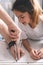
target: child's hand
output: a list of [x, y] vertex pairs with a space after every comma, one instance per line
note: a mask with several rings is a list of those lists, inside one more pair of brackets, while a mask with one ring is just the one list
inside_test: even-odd
[[38, 54], [40, 57], [40, 59], [43, 59], [43, 49], [42, 47], [39, 51], [38, 49]]
[[33, 58], [35, 60], [39, 60], [40, 59], [40, 55], [39, 57], [37, 50], [33, 49], [30, 51], [30, 55], [32, 59]]
[[20, 59], [25, 53], [22, 48], [18, 47], [17, 50], [18, 59]]
[[16, 60], [16, 56], [19, 60], [24, 54], [24, 53], [23, 49], [19, 47], [15, 50], [15, 47], [13, 45], [10, 49], [10, 51], [15, 60]]

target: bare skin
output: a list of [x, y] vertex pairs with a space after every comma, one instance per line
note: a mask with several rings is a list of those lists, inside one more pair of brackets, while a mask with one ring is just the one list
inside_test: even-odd
[[25, 40], [22, 40], [22, 43], [24, 46], [28, 51], [29, 52], [32, 59], [36, 60], [40, 59], [40, 55], [39, 57], [37, 50], [31, 47], [31, 45], [30, 45], [28, 40], [27, 39], [23, 39]]
[[[4, 22], [0, 21], [0, 34], [2, 34], [2, 35], [6, 41], [7, 45], [10, 41], [17, 41], [19, 39], [21, 32], [20, 28], [17, 26], [11, 18], [3, 8], [0, 4], [0, 19], [4, 20], [2, 21]], [[14, 50], [14, 46], [10, 48], [10, 50], [14, 58], [16, 57], [16, 50], [14, 53], [15, 48]], [[11, 30], [15, 31], [16, 32], [11, 32]], [[18, 48], [19, 48], [19, 47], [18, 46]], [[21, 53], [21, 50], [20, 51]], [[19, 55], [20, 55], [20, 54], [19, 53]]]
[[[16, 39], [13, 39], [13, 38], [9, 36], [9, 31], [7, 25], [2, 21], [0, 21], [0, 35], [1, 33], [4, 38], [7, 44], [9, 44], [9, 42], [13, 40], [13, 41], [17, 41], [18, 36], [17, 38], [16, 36]], [[10, 51], [11, 53], [15, 60], [16, 58], [16, 51], [17, 51], [18, 57], [19, 60], [21, 56], [20, 53], [23, 54], [24, 54], [24, 51], [20, 49], [22, 48], [18, 47], [17, 46], [18, 51], [17, 49], [14, 53], [15, 48], [14, 50], [14, 46], [13, 45], [10, 49]]]
[[[8, 28], [10, 34], [9, 35], [14, 38], [16, 38], [17, 35], [19, 38], [19, 35], [21, 32], [20, 28], [17, 26], [11, 18], [3, 8], [0, 4], [0, 19], [2, 19], [4, 23], [7, 23], [5, 24], [9, 27]], [[12, 33], [11, 30], [12, 30], [16, 31]]]

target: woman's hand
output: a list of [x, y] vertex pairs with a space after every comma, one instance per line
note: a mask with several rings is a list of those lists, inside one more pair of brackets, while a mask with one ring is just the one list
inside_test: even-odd
[[43, 59], [43, 49], [42, 47], [39, 51], [38, 49], [38, 54], [40, 57], [40, 59]]
[[39, 60], [40, 59], [40, 55], [39, 57], [37, 50], [33, 49], [30, 51], [30, 54], [31, 58], [35, 60]]
[[12, 41], [16, 41], [20, 38], [21, 30], [21, 29], [17, 27], [13, 24], [14, 25], [10, 25], [8, 28], [9, 31], [9, 35], [12, 40]]

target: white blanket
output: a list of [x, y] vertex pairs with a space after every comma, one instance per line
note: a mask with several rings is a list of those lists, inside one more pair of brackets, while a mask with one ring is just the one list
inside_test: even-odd
[[[21, 59], [16, 62], [7, 48], [7, 46], [5, 42], [1, 41], [0, 42], [0, 62], [4, 62], [13, 63], [17, 62], [15, 63], [31, 63], [29, 64], [34, 63], [32, 64], [37, 63], [41, 64], [40, 63], [42, 64], [43, 63], [43, 59], [37, 60], [35, 60], [31, 59], [31, 58], [29, 54], [26, 49], [25, 49], [23, 45], [22, 46], [22, 47], [26, 53]], [[43, 40], [39, 42], [37, 41], [38, 42], [33, 41], [35, 42], [31, 41], [32, 43], [32, 47], [33, 47], [37, 49], [41, 49], [39, 48], [43, 47]], [[40, 45], [40, 43], [41, 43], [41, 44]]]

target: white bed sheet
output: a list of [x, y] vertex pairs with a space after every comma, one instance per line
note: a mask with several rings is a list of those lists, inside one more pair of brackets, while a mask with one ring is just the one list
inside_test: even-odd
[[[37, 60], [35, 60], [31, 59], [29, 54], [26, 49], [25, 49], [23, 45], [22, 46], [22, 47], [26, 53], [21, 59], [16, 62], [12, 56], [7, 48], [7, 46], [5, 42], [1, 41], [0, 42], [0, 62], [4, 62], [15, 63], [15, 62], [18, 63], [31, 63], [29, 64], [34, 63], [43, 63], [43, 59]], [[31, 41], [32, 45], [31, 43], [32, 47], [33, 47], [37, 49], [41, 49], [39, 48], [43, 47], [43, 40], [41, 41], [36, 41], [38, 42], [34, 41], [35, 42]]]

